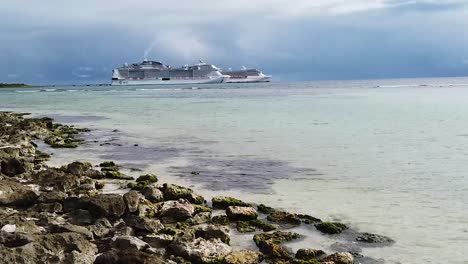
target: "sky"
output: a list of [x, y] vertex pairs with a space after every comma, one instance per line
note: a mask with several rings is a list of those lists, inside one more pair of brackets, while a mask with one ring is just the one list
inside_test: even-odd
[[64, 84], [109, 83], [112, 69], [126, 62], [133, 63], [144, 59], [157, 60], [173, 66], [196, 63], [200, 59], [223, 68], [257, 67], [278, 80], [328, 80], [468, 76], [468, 0], [242, 0], [230, 1], [218, 0], [176, 1], [142, 0], [125, 1], [115, 0], [40, 0], [3, 0], [0, 11], [0, 82], [23, 82], [33, 84]]

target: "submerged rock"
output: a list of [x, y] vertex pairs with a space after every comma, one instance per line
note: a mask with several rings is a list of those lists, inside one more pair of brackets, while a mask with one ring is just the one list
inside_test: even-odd
[[227, 217], [231, 220], [242, 220], [240, 221], [252, 220], [257, 219], [258, 215], [256, 211], [253, 207], [235, 206], [229, 206], [226, 210]]
[[266, 214], [270, 214], [276, 211], [274, 208], [267, 206], [263, 204], [259, 204], [258, 206], [257, 204], [257, 208], [258, 212]]
[[267, 232], [272, 231], [277, 229], [277, 226], [267, 223], [264, 221], [257, 219], [253, 220], [245, 221], [238, 221], [236, 225], [237, 230], [242, 233], [249, 232], [253, 232], [259, 229], [265, 232]]
[[394, 240], [386, 236], [369, 233], [358, 233], [356, 237], [356, 241], [357, 241], [370, 244], [391, 244], [395, 242]]

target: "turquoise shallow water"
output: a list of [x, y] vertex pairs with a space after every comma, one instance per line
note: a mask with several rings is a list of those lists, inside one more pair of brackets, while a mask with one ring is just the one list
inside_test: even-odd
[[[114, 159], [158, 172], [168, 179], [192, 185], [205, 193], [219, 193], [236, 195], [246, 200], [266, 202], [277, 207], [310, 214], [325, 219], [336, 219], [348, 223], [356, 229], [388, 235], [398, 241], [393, 247], [364, 249], [363, 254], [384, 259], [389, 263], [468, 263], [465, 253], [468, 243], [468, 78], [450, 79], [379, 80], [365, 81], [289, 83], [208, 86], [134, 87], [64, 87], [0, 90], [0, 109], [31, 112], [36, 115], [53, 115], [59, 120], [93, 128], [102, 141], [88, 144], [80, 150], [56, 153], [55, 158]], [[327, 248], [333, 241], [321, 238], [312, 238], [301, 243]], [[191, 175], [190, 171], [198, 171], [201, 175]]]

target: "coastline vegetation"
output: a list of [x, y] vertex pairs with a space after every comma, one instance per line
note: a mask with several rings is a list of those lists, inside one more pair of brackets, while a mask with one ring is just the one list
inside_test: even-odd
[[0, 88], [23, 88], [32, 87], [28, 85], [23, 83], [0, 83]]

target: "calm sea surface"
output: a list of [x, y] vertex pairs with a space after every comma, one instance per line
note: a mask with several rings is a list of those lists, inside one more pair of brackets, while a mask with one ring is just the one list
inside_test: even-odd
[[[363, 254], [392, 263], [468, 263], [468, 100], [468, 78], [449, 79], [421, 79], [254, 84], [242, 85], [111, 87], [60, 87], [0, 90], [0, 110], [31, 112], [35, 115], [53, 116], [60, 121], [92, 128], [88, 144], [76, 150], [59, 151], [53, 154], [57, 163], [78, 158], [95, 161], [111, 159], [160, 174], [166, 180], [193, 186], [203, 194], [227, 194], [237, 196], [245, 200], [262, 202], [292, 211], [310, 214], [326, 220], [338, 220], [349, 224], [355, 229], [387, 235], [395, 239], [397, 244], [386, 248], [364, 248]], [[317, 235], [292, 246], [320, 247], [328, 251], [333, 239]], [[193, 176], [192, 171], [201, 173]]]

